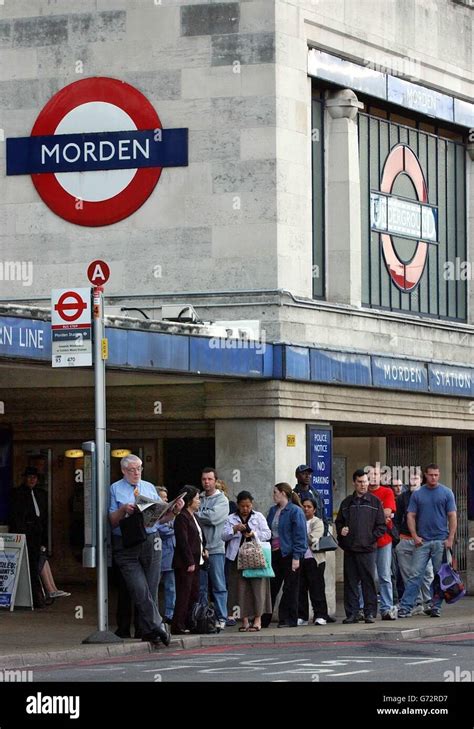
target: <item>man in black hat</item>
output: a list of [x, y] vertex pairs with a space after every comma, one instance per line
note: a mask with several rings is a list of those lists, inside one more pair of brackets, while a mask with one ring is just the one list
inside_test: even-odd
[[21, 485], [12, 491], [9, 532], [19, 534], [25, 534], [26, 539], [34, 607], [40, 608], [45, 606], [39, 574], [39, 563], [42, 546], [47, 544], [47, 493], [42, 489], [37, 487], [39, 476], [38, 470], [33, 467], [27, 467], [23, 474], [23, 481]]
[[329, 526], [329, 522], [325, 512], [323, 497], [317, 488], [312, 485], [312, 478], [313, 470], [310, 465], [302, 464], [297, 467], [295, 473], [297, 483], [294, 489], [295, 493], [297, 493], [301, 501], [306, 497], [312, 499], [316, 506], [315, 515], [324, 521], [324, 535], [328, 535]]

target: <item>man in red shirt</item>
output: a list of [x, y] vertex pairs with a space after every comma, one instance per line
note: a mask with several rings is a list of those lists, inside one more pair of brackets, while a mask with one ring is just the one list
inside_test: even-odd
[[[380, 609], [382, 620], [395, 620], [397, 616], [396, 611], [393, 605], [393, 594], [391, 574], [392, 556], [392, 538], [387, 530], [384, 535], [378, 538], [377, 543], [376, 562], [380, 600]], [[392, 524], [391, 518], [396, 510], [396, 504], [393, 491], [390, 487], [380, 486], [380, 469], [374, 466], [370, 466], [367, 470], [369, 482], [369, 492], [381, 501], [385, 517], [388, 530], [391, 528]]]

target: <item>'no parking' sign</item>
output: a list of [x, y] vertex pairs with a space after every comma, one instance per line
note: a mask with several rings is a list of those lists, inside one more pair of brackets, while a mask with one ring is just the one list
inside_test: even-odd
[[163, 167], [188, 166], [188, 129], [164, 129], [155, 109], [144, 95], [129, 84], [111, 78], [95, 77], [81, 80], [68, 85], [53, 96], [40, 113], [29, 137], [7, 139], [7, 175], [30, 174], [38, 193], [51, 210], [69, 222], [87, 226], [102, 226], [118, 222], [135, 212], [151, 194], [159, 179]]

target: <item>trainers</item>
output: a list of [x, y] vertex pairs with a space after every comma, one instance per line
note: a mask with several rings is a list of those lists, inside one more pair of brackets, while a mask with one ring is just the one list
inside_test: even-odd
[[343, 624], [355, 624], [359, 622], [358, 617], [356, 616], [349, 616], [343, 620]]
[[391, 608], [389, 611], [382, 613], [381, 619], [384, 620], [396, 620], [397, 618], [397, 613], [396, 608]]
[[226, 626], [227, 627], [231, 627], [236, 626], [237, 622], [234, 618], [227, 618], [225, 622]]
[[300, 618], [298, 618], [297, 623], [298, 626], [308, 626], [308, 620], [304, 620]]
[[220, 629], [220, 630], [224, 630], [226, 626], [226, 621], [225, 619], [221, 619], [216, 621], [216, 627]]
[[[414, 616], [423, 614], [425, 612], [422, 605], [417, 605], [413, 608], [412, 613], [413, 617]], [[427, 614], [431, 614], [431, 610], [429, 610]]]
[[316, 618], [314, 622], [315, 625], [326, 625], [327, 623], [326, 619], [322, 618]]
[[363, 610], [359, 610], [358, 614], [357, 612], [356, 620], [359, 622], [364, 622], [365, 618]]
[[438, 609], [432, 608], [430, 612], [430, 617], [435, 618], [440, 618], [441, 616], [441, 611]]
[[364, 622], [367, 623], [371, 623], [369, 624], [375, 623], [375, 618], [374, 616], [369, 614], [364, 618]]
[[326, 619], [326, 623], [336, 623], [337, 621], [337, 619], [333, 617], [329, 616]]
[[412, 612], [407, 610], [401, 609], [399, 609], [398, 614], [398, 618], [408, 618], [412, 617]]

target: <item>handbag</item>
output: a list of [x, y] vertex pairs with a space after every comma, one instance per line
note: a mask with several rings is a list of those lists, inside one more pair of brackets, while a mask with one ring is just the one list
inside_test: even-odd
[[200, 634], [214, 634], [220, 632], [220, 628], [217, 627], [217, 620], [215, 610], [213, 606], [208, 604], [204, 601], [201, 601], [194, 604], [192, 608], [190, 621], [191, 627], [191, 633]]
[[119, 526], [121, 530], [123, 547], [128, 548], [136, 546], [146, 540], [147, 534], [144, 524], [143, 514], [137, 507], [132, 514], [124, 518], [119, 521]]
[[239, 550], [238, 555], [238, 561], [237, 566], [239, 570], [247, 569], [264, 568], [266, 565], [265, 557], [262, 550], [261, 546], [254, 537], [248, 541], [244, 541]]
[[318, 544], [311, 547], [311, 551], [314, 553], [318, 553], [328, 551], [334, 551], [338, 548], [338, 544], [332, 535], [328, 533], [328, 534], [320, 538]]
[[264, 542], [260, 543], [265, 559], [265, 563], [266, 563], [264, 568], [248, 569], [243, 569], [242, 576], [245, 578], [264, 578], [266, 577], [271, 578], [276, 577], [272, 567], [271, 558], [271, 546], [269, 542]]
[[447, 604], [453, 604], [463, 597], [467, 592], [459, 574], [454, 568], [452, 564], [452, 555], [450, 550], [444, 550], [443, 555], [443, 562], [433, 581], [433, 588], [434, 596], [445, 600]]

